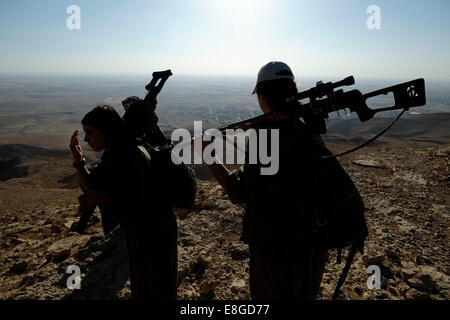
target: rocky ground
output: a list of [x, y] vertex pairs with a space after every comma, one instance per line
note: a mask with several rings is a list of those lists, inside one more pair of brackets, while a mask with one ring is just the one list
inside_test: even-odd
[[[341, 299], [450, 299], [449, 211], [449, 192], [450, 176], [449, 165], [450, 147], [445, 145], [421, 147], [372, 147], [344, 157], [340, 161], [357, 185], [366, 203], [369, 232], [364, 255], [358, 254], [342, 289]], [[70, 156], [51, 158], [27, 159], [21, 164], [28, 167], [28, 175], [0, 182], [0, 295], [0, 299], [128, 299], [130, 295], [126, 249], [122, 230], [116, 230], [110, 238], [104, 238], [99, 221], [92, 221], [84, 236], [69, 230], [77, 218], [77, 197], [80, 193], [71, 174]], [[232, 204], [215, 181], [199, 179], [197, 200], [191, 212], [177, 212], [179, 228], [179, 283], [178, 298], [183, 299], [249, 299], [248, 278], [248, 247], [239, 241], [241, 227], [242, 209]], [[343, 265], [336, 265], [336, 252], [330, 251], [319, 299], [330, 299]], [[367, 282], [369, 275], [365, 269], [370, 265], [380, 266], [382, 278], [381, 289], [368, 289]], [[70, 274], [66, 272], [69, 265], [78, 265], [81, 271], [81, 290], [69, 290], [66, 284]]]

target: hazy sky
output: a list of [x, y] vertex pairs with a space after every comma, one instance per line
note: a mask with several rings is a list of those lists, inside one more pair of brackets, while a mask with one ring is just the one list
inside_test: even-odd
[[[450, 79], [450, 0], [415, 1], [411, 0], [315, 0], [168, 0], [164, 1], [48, 0], [42, 1], [0, 0], [0, 72], [101, 73], [143, 73], [170, 68], [177, 74], [255, 75], [261, 66], [271, 60], [287, 61], [297, 76], [330, 76], [341, 77], [352, 74], [358, 77], [412, 78], [417, 77]], [[65, 12], [69, 5], [78, 5], [81, 10], [81, 30], [69, 30], [65, 24], [70, 15]], [[370, 4], [380, 7], [381, 29], [369, 30], [365, 21], [372, 15], [365, 12]]]

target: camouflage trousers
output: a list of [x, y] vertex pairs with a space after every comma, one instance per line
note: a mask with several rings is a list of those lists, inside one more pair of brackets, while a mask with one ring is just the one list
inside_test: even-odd
[[251, 298], [255, 300], [312, 300], [316, 299], [322, 279], [327, 259], [327, 250], [316, 248], [269, 248], [252, 244], [249, 246], [250, 252], [250, 288]]

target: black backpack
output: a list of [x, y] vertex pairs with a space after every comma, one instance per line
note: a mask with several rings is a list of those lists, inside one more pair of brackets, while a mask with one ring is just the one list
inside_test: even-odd
[[[364, 241], [368, 234], [364, 213], [365, 207], [359, 192], [351, 179], [336, 158], [330, 157], [331, 153], [326, 147], [318, 143], [311, 143], [302, 154], [302, 167], [297, 169], [301, 172], [302, 181], [298, 183], [296, 191], [300, 197], [301, 205], [305, 207], [305, 211], [310, 213], [309, 219], [309, 225], [305, 226], [305, 236], [310, 237], [317, 243], [328, 249], [341, 249], [355, 243], [359, 244], [358, 249], [362, 252]], [[293, 179], [298, 179], [299, 176], [294, 175]]]
[[293, 179], [304, 178], [298, 185], [297, 193], [302, 195], [300, 204], [305, 207], [306, 212], [310, 212], [309, 223], [304, 229], [304, 234], [306, 241], [310, 241], [328, 249], [337, 249], [338, 255], [338, 263], [340, 263], [342, 249], [350, 247], [346, 263], [333, 295], [333, 299], [337, 299], [340, 288], [344, 282], [354, 257], [357, 251], [363, 253], [364, 242], [368, 235], [368, 231], [364, 213], [365, 207], [360, 193], [347, 173], [338, 161], [325, 146], [320, 137], [310, 137], [298, 150], [298, 159], [301, 159], [301, 166], [297, 166], [298, 175], [293, 175]]
[[191, 168], [187, 167], [184, 163], [176, 164], [172, 161], [171, 148], [157, 150], [148, 144], [141, 145], [146, 149], [150, 156], [150, 159], [152, 171], [152, 179], [153, 191], [158, 199], [168, 206], [186, 209], [191, 209], [194, 205], [196, 194], [196, 186], [195, 171]]
[[[257, 210], [261, 221], [261, 212], [267, 221], [259, 225], [257, 229], [268, 230], [272, 242], [278, 239], [286, 241], [286, 245], [292, 244], [305, 246], [314, 246], [327, 249], [337, 249], [338, 255], [338, 263], [340, 263], [342, 249], [350, 247], [347, 261], [333, 296], [335, 300], [344, 281], [354, 257], [357, 251], [363, 252], [364, 242], [368, 235], [368, 231], [364, 214], [365, 208], [361, 195], [352, 180], [339, 162], [326, 147], [320, 136], [312, 135], [300, 120], [292, 119], [273, 126], [275, 128], [282, 128], [280, 132], [280, 161], [282, 165], [277, 175], [260, 178], [256, 185], [252, 185], [250, 189], [257, 189], [251, 195], [256, 198]], [[280, 209], [280, 203], [285, 205]]]
[[[196, 187], [195, 172], [183, 163], [176, 165], [171, 158], [171, 152], [172, 148], [162, 132], [157, 125], [158, 119], [155, 113], [156, 99], [148, 101], [132, 96], [122, 101], [125, 111], [123, 118], [129, 134], [136, 138], [138, 144], [144, 147], [150, 155], [153, 175], [152, 180], [154, 192], [167, 206], [188, 209], [192, 208], [195, 200], [196, 192]], [[166, 142], [170, 146], [165, 149], [156, 149], [155, 144], [162, 143], [161, 139]]]

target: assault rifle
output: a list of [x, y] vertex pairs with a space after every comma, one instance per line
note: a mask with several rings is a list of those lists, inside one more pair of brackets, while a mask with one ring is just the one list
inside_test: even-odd
[[121, 102], [126, 112], [123, 117], [123, 118], [132, 134], [143, 142], [147, 143], [156, 148], [160, 147], [164, 148], [167, 147], [168, 140], [167, 139], [157, 124], [158, 118], [155, 113], [157, 102], [156, 98], [167, 80], [172, 74], [171, 70], [165, 70], [167, 71], [154, 72], [152, 75], [152, 81], [144, 87], [148, 92], [143, 100], [135, 96], [129, 97]]
[[[302, 117], [310, 131], [315, 134], [325, 134], [327, 131], [325, 120], [328, 119], [330, 113], [341, 110], [348, 109], [352, 112], [356, 112], [361, 122], [364, 122], [374, 117], [376, 113], [394, 110], [404, 109], [401, 114], [384, 130], [378, 135], [360, 146], [349, 151], [349, 153], [364, 146], [377, 138], [391, 127], [405, 111], [412, 107], [422, 106], [426, 104], [425, 83], [423, 78], [418, 79], [364, 94], [357, 90], [353, 90], [346, 92], [342, 89], [335, 90], [340, 87], [353, 85], [355, 81], [352, 75], [340, 81], [324, 83], [320, 81], [313, 88], [297, 93], [286, 99], [286, 103], [292, 104], [293, 108], [288, 108], [289, 112], [273, 112], [235, 123], [219, 129], [224, 132], [227, 129], [241, 129], [245, 130], [260, 124], [275, 122], [287, 119], [291, 117]], [[374, 109], [369, 108], [366, 101], [371, 97], [393, 93], [395, 102], [392, 106]], [[309, 99], [309, 103], [303, 104], [296, 103], [305, 99]]]

